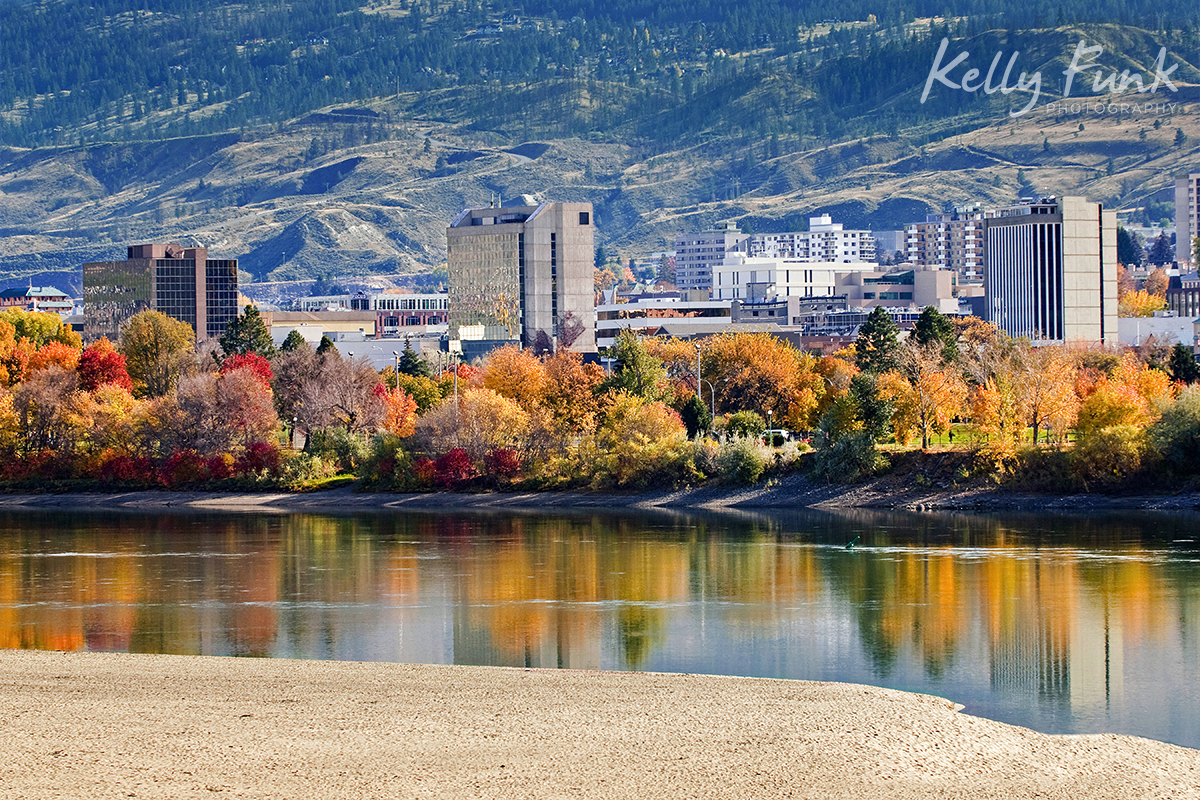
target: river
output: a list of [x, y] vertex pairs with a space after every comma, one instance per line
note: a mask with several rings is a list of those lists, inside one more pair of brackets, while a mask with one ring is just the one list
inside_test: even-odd
[[855, 682], [933, 694], [964, 704], [966, 712], [1053, 733], [1122, 732], [1200, 748], [1200, 517], [1191, 514], [1015, 515], [1001, 516], [910, 514], [864, 511], [728, 515], [463, 512], [440, 514], [385, 512], [353, 515], [70, 512], [0, 513], [0, 646], [26, 648], [702, 673]]

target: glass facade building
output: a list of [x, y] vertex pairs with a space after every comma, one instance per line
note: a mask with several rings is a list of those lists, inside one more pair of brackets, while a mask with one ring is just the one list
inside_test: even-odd
[[156, 310], [190, 325], [196, 333], [197, 341], [219, 337], [238, 312], [237, 259], [207, 259], [207, 248], [184, 248], [177, 244], [151, 244], [128, 247], [126, 261], [97, 262], [84, 264], [84, 339], [89, 342], [104, 337], [117, 342], [122, 327], [132, 316], [146, 310]]

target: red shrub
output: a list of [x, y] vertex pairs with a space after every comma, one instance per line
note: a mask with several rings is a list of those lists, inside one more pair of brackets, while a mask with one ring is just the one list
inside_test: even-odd
[[512, 478], [520, 472], [520, 458], [514, 450], [506, 448], [496, 448], [487, 453], [485, 457], [485, 465], [488, 472], [492, 475], [499, 478]]
[[279, 448], [273, 443], [258, 441], [247, 446], [243, 454], [236, 459], [233, 471], [238, 474], [256, 473], [265, 470], [272, 472], [278, 468], [281, 457]]
[[220, 480], [230, 478], [234, 473], [234, 459], [227, 453], [212, 456], [205, 461], [205, 469], [211, 479]]
[[454, 448], [437, 459], [435, 465], [437, 482], [445, 488], [450, 488], [464, 482], [474, 476], [475, 472], [473, 463], [466, 451], [461, 448]]
[[413, 466], [412, 472], [418, 483], [422, 486], [431, 486], [437, 474], [437, 469], [434, 461], [423, 456], [416, 459]]
[[202, 481], [209, 478], [205, 460], [194, 450], [174, 451], [162, 465], [159, 475], [159, 482], [166, 487], [172, 488]]

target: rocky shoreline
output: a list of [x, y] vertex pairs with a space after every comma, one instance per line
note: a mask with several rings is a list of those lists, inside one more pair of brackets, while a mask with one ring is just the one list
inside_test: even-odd
[[1039, 494], [1015, 492], [999, 488], [968, 488], [903, 485], [892, 476], [851, 485], [840, 485], [814, 481], [802, 475], [792, 475], [753, 486], [704, 486], [684, 489], [634, 492], [546, 491], [538, 492], [444, 492], [408, 494], [358, 491], [353, 487], [301, 493], [270, 492], [246, 493], [183, 491], [84, 492], [0, 495], [0, 509], [188, 511], [222, 511], [352, 513], [360, 511], [478, 509], [564, 510], [569, 509], [618, 510], [674, 510], [837, 509], [860, 508], [923, 511], [1096, 511], [1141, 510], [1192, 511], [1200, 509], [1200, 493], [1154, 494]]

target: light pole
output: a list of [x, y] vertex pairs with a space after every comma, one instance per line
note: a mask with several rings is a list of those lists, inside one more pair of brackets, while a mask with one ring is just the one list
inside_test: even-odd
[[771, 446], [774, 447], [774, 437], [772, 419], [773, 421], [773, 409], [767, 409], [768, 417], [768, 437], [769, 437]]
[[399, 371], [399, 353], [396, 351], [392, 351], [393, 353], [395, 364], [394, 368], [395, 370], [394, 376], [395, 382], [395, 388], [399, 387], [398, 379]]
[[711, 394], [711, 409], [710, 414], [715, 420], [715, 388], [711, 382], [705, 379], [702, 379], [702, 383], [706, 383], [709, 385]]

